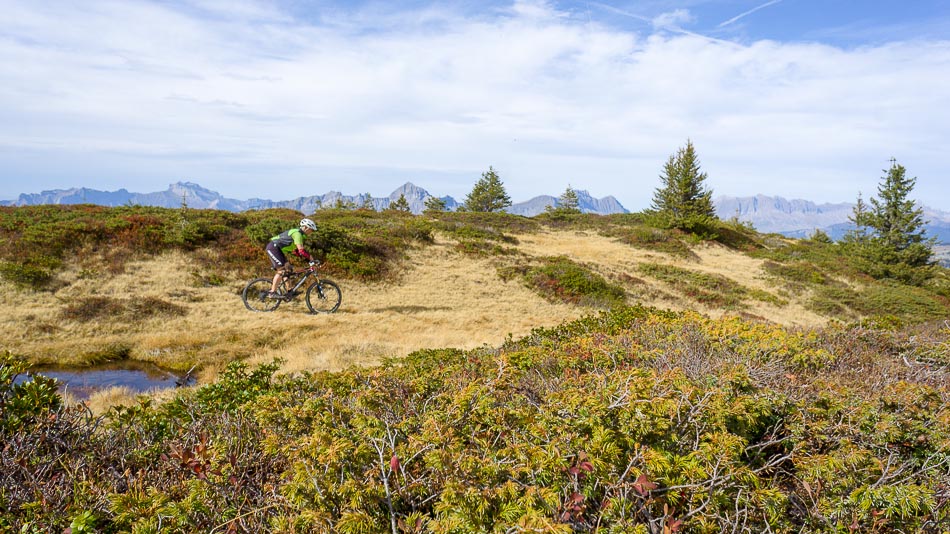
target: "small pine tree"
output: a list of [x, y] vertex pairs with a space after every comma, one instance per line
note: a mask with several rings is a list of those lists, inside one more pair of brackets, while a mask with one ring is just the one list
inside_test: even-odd
[[390, 203], [389, 208], [391, 210], [409, 213], [411, 210], [410, 206], [404, 194], [400, 194], [398, 199]]
[[826, 232], [819, 228], [815, 228], [813, 232], [808, 238], [811, 241], [815, 243], [831, 244], [834, 242], [831, 238]]
[[190, 215], [190, 210], [187, 203], [187, 198], [185, 193], [183, 193], [174, 232], [171, 236], [171, 240], [179, 245], [191, 244], [200, 240], [197, 223], [192, 222]]
[[706, 173], [700, 172], [700, 165], [692, 142], [688, 140], [686, 146], [678, 150], [675, 156], [670, 156], [661, 174], [662, 186], [655, 190], [652, 209], [666, 220], [671, 227], [689, 229], [698, 224], [702, 224], [717, 218], [712, 200], [712, 191], [705, 188]]
[[447, 208], [445, 200], [434, 196], [429, 196], [425, 201], [425, 206], [424, 213], [428, 214], [445, 212]]
[[369, 210], [374, 211], [375, 207], [373, 201], [373, 199], [370, 193], [366, 193], [366, 194], [362, 196], [361, 202], [358, 209], [365, 210]]
[[863, 200], [861, 193], [859, 192], [856, 203], [851, 214], [848, 218], [849, 222], [855, 225], [854, 229], [848, 231], [842, 239], [842, 243], [863, 246], [869, 242], [868, 220], [869, 214], [867, 205]]
[[865, 219], [873, 234], [872, 243], [881, 261], [885, 263], [901, 263], [911, 267], [925, 266], [931, 261], [933, 241], [925, 238], [923, 227], [926, 223], [923, 219], [923, 210], [908, 198], [916, 183], [916, 178], [907, 178], [905, 168], [892, 159], [891, 165], [878, 188], [878, 198], [870, 198], [871, 207]]
[[557, 200], [554, 205], [550, 205], [545, 208], [546, 212], [554, 214], [576, 214], [581, 213], [579, 206], [579, 200], [576, 191], [568, 184], [567, 188]]
[[342, 196], [339, 196], [335, 202], [334, 208], [340, 210], [355, 210], [359, 207], [354, 200], [346, 199]]
[[462, 207], [463, 211], [478, 212], [493, 212], [501, 210], [511, 205], [512, 203], [506, 192], [503, 184], [494, 170], [490, 165], [489, 170], [482, 174], [482, 178], [476, 183], [472, 190], [467, 196]]

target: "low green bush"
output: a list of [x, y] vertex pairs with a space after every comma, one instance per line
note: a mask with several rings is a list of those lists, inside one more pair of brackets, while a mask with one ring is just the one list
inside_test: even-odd
[[298, 227], [301, 216], [292, 213], [291, 216], [282, 218], [278, 217], [273, 217], [263, 218], [245, 227], [244, 231], [251, 242], [263, 248], [269, 242], [271, 238], [289, 229]]
[[501, 236], [508, 234], [525, 234], [537, 231], [541, 226], [539, 219], [499, 212], [440, 212], [431, 215], [429, 219], [437, 222], [437, 228], [451, 233], [459, 229], [468, 227], [480, 229]]
[[[271, 237], [298, 224], [304, 214], [288, 209], [268, 209], [237, 214], [218, 210], [174, 209], [134, 206], [112, 208], [85, 205], [71, 206], [37, 206], [0, 209], [0, 276], [17, 284], [34, 289], [43, 287], [54, 279], [54, 271], [61, 261], [72, 254], [99, 254], [105, 258], [107, 271], [120, 273], [129, 259], [170, 250], [185, 250], [197, 259], [196, 280], [201, 284], [219, 284], [233, 276], [246, 277], [259, 272], [268, 263], [262, 248]], [[367, 210], [346, 210], [328, 209], [309, 215], [318, 222], [319, 231], [308, 238], [306, 245], [328, 259], [326, 269], [335, 275], [377, 281], [393, 276], [395, 267], [409, 247], [433, 243], [433, 223], [427, 219], [397, 212], [382, 214]]]
[[457, 241], [455, 248], [460, 253], [477, 256], [501, 256], [514, 254], [515, 249], [507, 245], [515, 245], [519, 242], [515, 237], [506, 233], [511, 230], [520, 231], [532, 231], [538, 226], [534, 220], [530, 224], [522, 218], [502, 213], [478, 213], [474, 212], [458, 213], [443, 212], [436, 214], [437, 218], [434, 222], [434, 228], [448, 235]]
[[627, 244], [638, 248], [656, 251], [687, 259], [697, 259], [698, 257], [691, 249], [685, 240], [685, 234], [677, 230], [664, 229], [643, 225], [627, 227], [619, 227], [607, 230], [603, 233], [609, 237], [614, 237]]
[[812, 263], [803, 261], [798, 261], [785, 264], [779, 263], [772, 261], [766, 261], [762, 264], [766, 272], [779, 278], [785, 280], [798, 284], [823, 285], [830, 283], [830, 277], [823, 271]]
[[844, 285], [822, 286], [815, 290], [807, 303], [807, 307], [821, 314], [845, 320], [855, 320], [861, 317], [894, 316], [910, 323], [918, 323], [947, 317], [950, 310], [945, 299], [933, 295], [922, 289], [892, 282], [872, 282], [865, 287], [858, 289]]
[[752, 299], [777, 305], [784, 305], [788, 303], [766, 291], [748, 288], [728, 278], [718, 275], [689, 270], [674, 266], [652, 263], [643, 263], [638, 266], [640, 272], [665, 283], [684, 294], [689, 298], [707, 306], [728, 309], [738, 309], [740, 304], [745, 300]]
[[62, 407], [62, 400], [57, 393], [56, 381], [45, 377], [36, 377], [31, 380], [21, 381], [16, 380], [25, 375], [29, 367], [28, 363], [7, 351], [0, 355], [0, 434], [9, 435], [16, 432]]
[[0, 262], [0, 277], [20, 287], [37, 290], [43, 288], [53, 279], [53, 275], [51, 271], [34, 265], [11, 262]]
[[536, 264], [503, 267], [499, 269], [500, 276], [505, 280], [517, 277], [530, 288], [549, 300], [594, 307], [608, 308], [625, 303], [626, 293], [622, 288], [610, 283], [590, 269], [563, 256], [538, 259]]
[[131, 321], [148, 319], [154, 317], [180, 316], [186, 314], [186, 309], [179, 305], [154, 297], [139, 297], [123, 298], [100, 296], [83, 297], [72, 301], [63, 308], [60, 314], [63, 319], [81, 322], [86, 322], [105, 319], [109, 320], [122, 319]]
[[[749, 532], [836, 534], [840, 532], [940, 532], [950, 521], [946, 443], [950, 440], [950, 367], [917, 351], [923, 332], [838, 325], [821, 330], [785, 329], [773, 324], [633, 307], [617, 308], [511, 340], [496, 348], [423, 350], [373, 368], [278, 377], [279, 361], [256, 368], [235, 362], [214, 383], [181, 392], [164, 404], [146, 399], [98, 419], [63, 405], [53, 389], [13, 404], [15, 367], [0, 359], [0, 529], [13, 532], [61, 532], [68, 528], [94, 528], [102, 532], [497, 532], [527, 529], [549, 532], [670, 532], [722, 532], [740, 525]], [[927, 343], [950, 347], [950, 329], [928, 330]]]

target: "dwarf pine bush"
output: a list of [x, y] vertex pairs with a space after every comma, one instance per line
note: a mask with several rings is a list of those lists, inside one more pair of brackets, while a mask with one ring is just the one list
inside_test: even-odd
[[[0, 427], [6, 447], [0, 453], [0, 526], [10, 531], [62, 531], [73, 523], [109, 532], [197, 531], [312, 532], [480, 532], [531, 529], [549, 532], [723, 532], [940, 532], [950, 526], [950, 404], [949, 329], [876, 330], [860, 325], [797, 331], [737, 318], [720, 319], [634, 307], [615, 309], [511, 340], [497, 348], [423, 350], [372, 368], [277, 377], [278, 362], [255, 368], [233, 363], [215, 383], [179, 393], [174, 400], [115, 409], [101, 421], [68, 411], [55, 399], [38, 411], [26, 410], [16, 424]], [[5, 382], [3, 410], [10, 410], [10, 382]]]

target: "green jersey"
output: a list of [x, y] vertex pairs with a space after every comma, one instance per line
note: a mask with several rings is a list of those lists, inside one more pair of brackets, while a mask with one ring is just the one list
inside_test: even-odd
[[270, 239], [286, 254], [292, 252], [298, 248], [303, 248], [304, 233], [295, 227], [282, 233]]

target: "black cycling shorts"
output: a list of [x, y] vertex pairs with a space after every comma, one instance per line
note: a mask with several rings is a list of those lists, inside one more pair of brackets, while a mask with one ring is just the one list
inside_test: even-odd
[[265, 250], [272, 265], [272, 269], [278, 270], [284, 268], [287, 264], [287, 259], [283, 252], [276, 244], [276, 242], [271, 241], [266, 245]]

